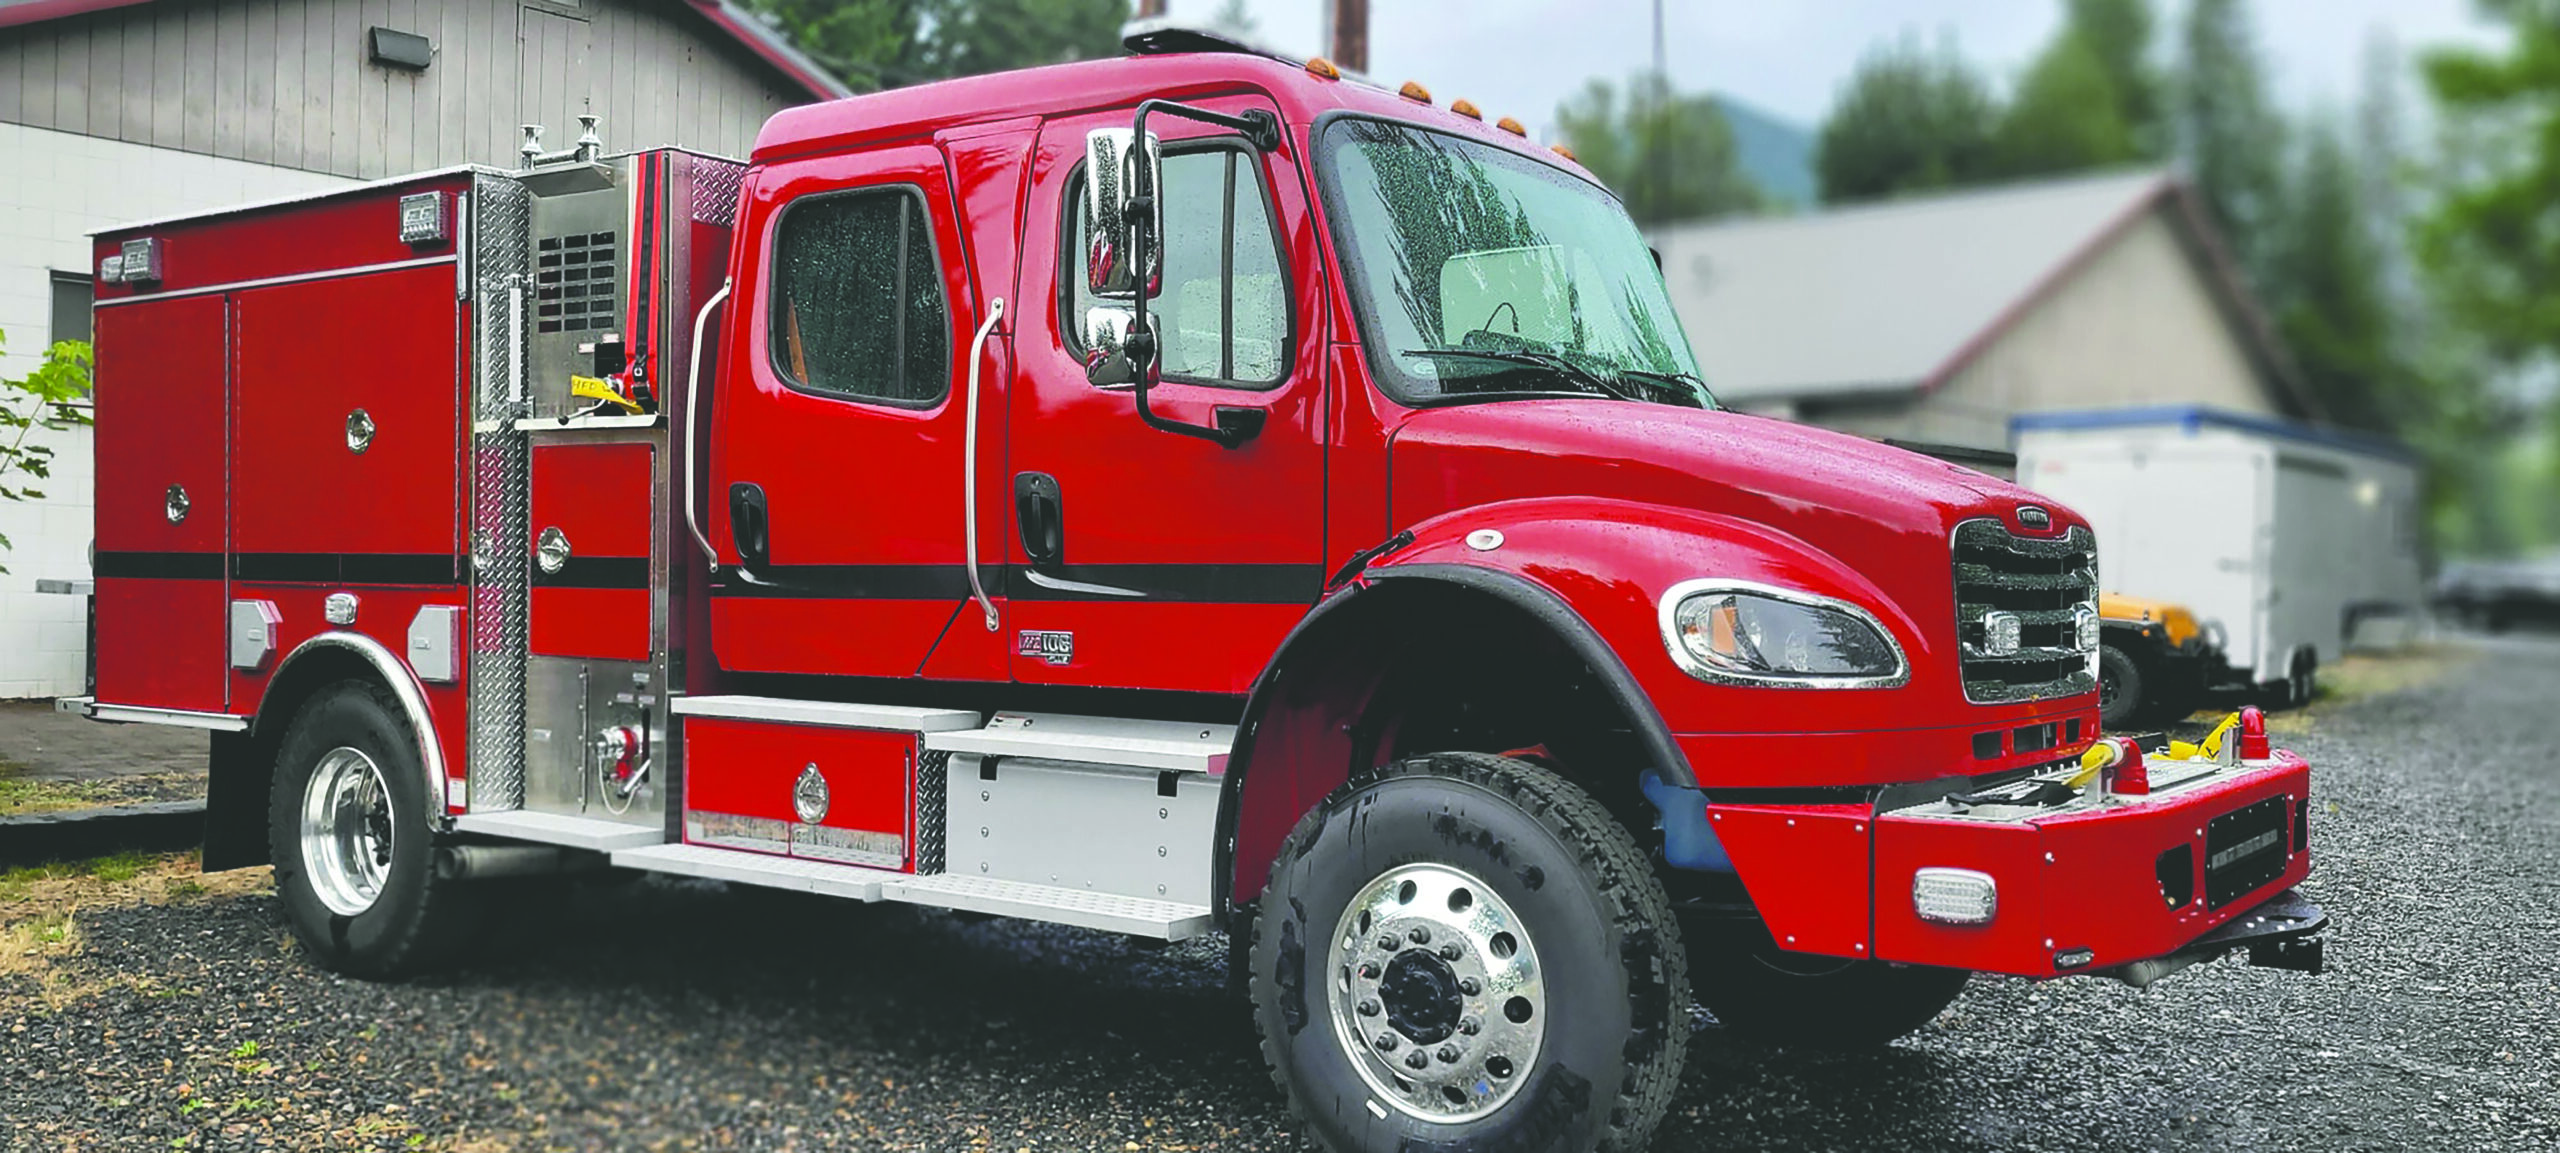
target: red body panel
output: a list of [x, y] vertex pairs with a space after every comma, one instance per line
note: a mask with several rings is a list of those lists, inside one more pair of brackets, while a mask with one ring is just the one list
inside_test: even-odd
[[[451, 266], [438, 265], [255, 288], [236, 294], [237, 402], [234, 407], [234, 551], [243, 554], [370, 554], [452, 558], [458, 554], [459, 462], [464, 451], [459, 416], [459, 326]], [[368, 448], [354, 452], [347, 431], [350, 415], [361, 408], [377, 430]], [[454, 583], [451, 563], [441, 583]]]
[[797, 824], [793, 787], [805, 767], [814, 766], [827, 784], [828, 807], [818, 824], [828, 828], [893, 835], [901, 839], [901, 869], [912, 869], [910, 775], [918, 741], [912, 734], [695, 717], [687, 720], [683, 729], [688, 765], [685, 802], [688, 813], [729, 814]]
[[[96, 406], [97, 694], [109, 703], [201, 711], [224, 710], [227, 460], [222, 432], [229, 384], [226, 299], [211, 295], [101, 309], [97, 314]], [[173, 524], [166, 513], [170, 486], [182, 486], [190, 505], [183, 520]]]
[[[438, 191], [450, 199], [469, 188], [469, 174], [447, 171], [355, 191], [314, 202], [286, 204], [118, 230], [98, 237], [92, 261], [114, 253], [125, 237], [152, 237], [163, 241], [163, 280], [152, 284], [97, 283], [94, 298], [100, 303], [285, 277], [338, 272], [366, 266], [453, 257], [452, 240], [410, 245], [399, 240], [399, 198], [422, 191]], [[332, 332], [312, 331], [316, 339], [360, 342], [367, 334], [352, 323]], [[339, 366], [350, 372], [375, 366], [359, 359]], [[449, 295], [454, 273], [448, 265], [444, 274]]]
[[532, 548], [546, 528], [559, 527], [573, 547], [571, 563], [555, 576], [535, 568], [529, 622], [533, 654], [641, 661], [651, 657], [651, 595], [648, 584], [651, 542], [654, 448], [646, 444], [546, 444], [532, 450], [530, 472]]
[[1870, 810], [1864, 805], [1814, 805], [1792, 806], [1710, 805], [1708, 811], [1714, 833], [1727, 850], [1778, 946], [1791, 951], [1855, 958], [1868, 957]]
[[[231, 712], [256, 716], [265, 708], [265, 694], [287, 656], [307, 640], [323, 632], [350, 631], [372, 639], [394, 654], [405, 653], [409, 626], [420, 608], [432, 605], [465, 605], [468, 597], [460, 590], [448, 588], [235, 582], [232, 597], [270, 601], [278, 608], [277, 661], [256, 672], [233, 670], [229, 673]], [[419, 683], [449, 777], [460, 780], [468, 775], [467, 678], [449, 684]], [[350, 591], [358, 598], [358, 616], [353, 626], [330, 625], [323, 616], [323, 602], [331, 592]]]

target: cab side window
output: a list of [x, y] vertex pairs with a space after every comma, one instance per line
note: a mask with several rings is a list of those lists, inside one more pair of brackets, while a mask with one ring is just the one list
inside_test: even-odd
[[899, 187], [824, 194], [793, 203], [784, 210], [776, 236], [769, 341], [776, 371], [797, 388], [818, 394], [920, 407], [940, 401], [949, 390], [947, 313], [940, 261], [933, 246], [926, 206], [915, 189]]
[[[1289, 341], [1289, 295], [1269, 204], [1254, 156], [1234, 146], [1165, 154], [1161, 190], [1165, 233], [1161, 292], [1148, 302], [1149, 322], [1161, 336], [1160, 376], [1189, 382], [1260, 388], [1277, 384], [1285, 376]], [[1127, 302], [1095, 296], [1089, 288], [1090, 222], [1080, 173], [1070, 189], [1066, 333], [1072, 350], [1083, 355], [1084, 318], [1094, 306], [1126, 308]]]

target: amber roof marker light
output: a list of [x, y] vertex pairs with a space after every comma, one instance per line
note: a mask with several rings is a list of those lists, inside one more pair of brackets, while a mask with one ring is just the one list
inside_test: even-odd
[[1481, 112], [1475, 104], [1462, 98], [1453, 101], [1449, 108], [1452, 113], [1471, 119], [1481, 121], [1483, 117]]
[[1413, 81], [1405, 81], [1399, 90], [1399, 95], [1407, 99], [1426, 104], [1432, 103], [1433, 99], [1429, 90], [1418, 83]]
[[1514, 135], [1523, 137], [1527, 136], [1524, 125], [1514, 118], [1506, 116], [1499, 119], [1496, 123], [1496, 127], [1501, 130]]
[[1309, 74], [1328, 80], [1338, 80], [1342, 77], [1339, 68], [1328, 59], [1321, 57], [1312, 57], [1305, 63], [1305, 69]]

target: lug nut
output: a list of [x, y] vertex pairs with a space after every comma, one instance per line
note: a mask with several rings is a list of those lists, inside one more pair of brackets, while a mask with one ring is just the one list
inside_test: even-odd
[[1365, 980], [1374, 980], [1379, 977], [1381, 970], [1374, 962], [1364, 962], [1357, 967], [1358, 976]]
[[1417, 1049], [1409, 1053], [1405, 1059], [1406, 1064], [1410, 1069], [1421, 1070], [1427, 1068], [1430, 1062], [1430, 1056], [1421, 1050]]
[[1397, 947], [1399, 941], [1391, 934], [1382, 934], [1377, 940], [1377, 947], [1384, 951], [1394, 951]]
[[1476, 1018], [1470, 1016], [1461, 1019], [1458, 1025], [1458, 1029], [1461, 1034], [1469, 1036], [1474, 1036], [1480, 1033], [1481, 1027], [1480, 1021]]
[[1361, 1000], [1356, 1008], [1359, 1015], [1372, 1017], [1377, 1016], [1381, 1010], [1380, 1004], [1375, 998]]
[[1430, 930], [1426, 927], [1417, 925], [1409, 931], [1409, 938], [1414, 944], [1421, 945], [1428, 944], [1431, 938]]
[[1439, 950], [1440, 957], [1449, 961], [1457, 961], [1463, 953], [1460, 947], [1456, 942], [1449, 942], [1442, 945]]
[[1397, 1036], [1391, 1032], [1381, 1032], [1375, 1039], [1374, 1045], [1382, 1052], [1393, 1052], [1398, 1044]]
[[1460, 1053], [1458, 1047], [1453, 1044], [1445, 1044], [1438, 1050], [1436, 1055], [1441, 1062], [1454, 1064], [1460, 1059]]
[[1474, 977], [1462, 977], [1458, 982], [1458, 988], [1462, 995], [1469, 996], [1476, 996], [1480, 991], [1481, 985]]

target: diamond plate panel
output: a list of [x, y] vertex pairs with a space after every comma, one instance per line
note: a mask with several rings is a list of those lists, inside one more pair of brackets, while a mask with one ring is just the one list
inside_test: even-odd
[[940, 874], [944, 869], [947, 801], [946, 768], [950, 754], [942, 751], [927, 751], [912, 759], [909, 792], [916, 806], [913, 872], [919, 875]]
[[529, 443], [514, 421], [530, 413], [524, 374], [529, 288], [530, 195], [517, 181], [490, 173], [476, 178], [472, 200], [472, 282], [474, 297], [474, 394], [469, 797], [475, 813], [522, 808], [526, 773], [526, 668], [529, 645]]
[[741, 188], [744, 166], [730, 162], [697, 156], [692, 159], [692, 201], [689, 214], [693, 220], [722, 227], [732, 227]]

